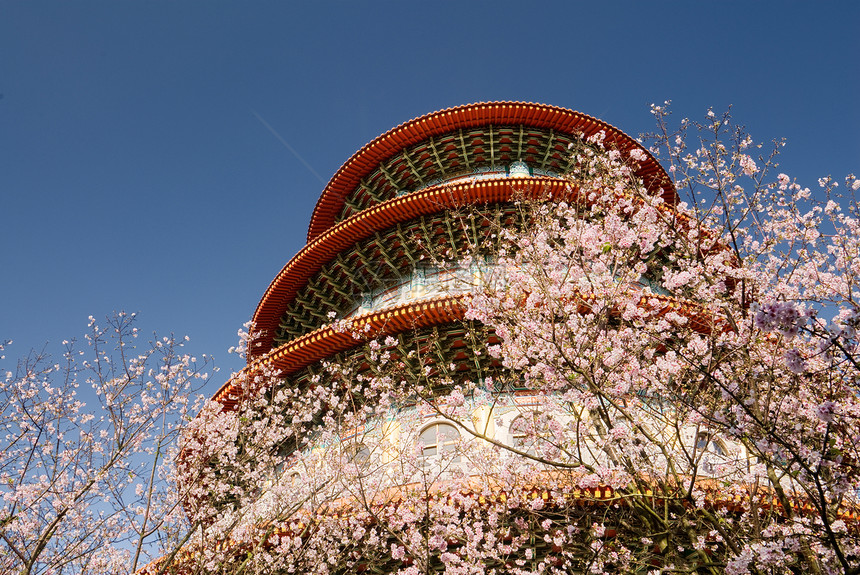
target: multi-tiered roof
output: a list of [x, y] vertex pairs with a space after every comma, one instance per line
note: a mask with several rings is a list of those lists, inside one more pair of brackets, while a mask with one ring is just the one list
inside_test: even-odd
[[[538, 193], [561, 197], [570, 185], [561, 176], [571, 168], [571, 146], [603, 131], [606, 145], [625, 153], [641, 147], [635, 140], [606, 123], [578, 112], [547, 105], [512, 102], [490, 102], [454, 107], [422, 116], [389, 130], [360, 149], [337, 171], [323, 191], [311, 218], [307, 245], [287, 263], [266, 290], [253, 317], [254, 325], [263, 335], [249, 355], [249, 367], [266, 363], [288, 375], [359, 344], [350, 334], [329, 327], [332, 318], [354, 314], [362, 296], [395, 279], [419, 259], [421, 246], [412, 240], [417, 234], [457, 250], [457, 238], [446, 215], [451, 208], [482, 204], [504, 205], [516, 194]], [[462, 318], [461, 294], [451, 293], [415, 301], [399, 302], [358, 315], [356, 323], [389, 333], [449, 323]], [[676, 202], [674, 187], [660, 165], [648, 154], [637, 173], [648, 188], [660, 192], [670, 206]], [[230, 405], [235, 391], [230, 381], [216, 395], [216, 399]]]

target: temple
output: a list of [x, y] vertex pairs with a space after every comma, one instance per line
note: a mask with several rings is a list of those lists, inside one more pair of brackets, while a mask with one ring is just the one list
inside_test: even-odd
[[[299, 512], [275, 531], [301, 547], [322, 535], [326, 517], [364, 516], [361, 532], [382, 522], [367, 509], [396, 510], [414, 485], [425, 484], [424, 502], [455, 500], [464, 515], [457, 521], [492, 522], [493, 504], [507, 511], [508, 533], [522, 531], [520, 539], [506, 534], [507, 556], [484, 562], [503, 573], [528, 564], [539, 573], [541, 560], [558, 572], [579, 572], [589, 566], [589, 547], [580, 548], [572, 529], [604, 522], [628, 525], [634, 545], [640, 545], [634, 533], [642, 517], [606, 519], [621, 500], [609, 484], [578, 485], [571, 463], [556, 467], [543, 465], [559, 453], [547, 438], [551, 424], [540, 410], [555, 406], [559, 424], [570, 427], [588, 420], [584, 409], [530, 388], [485, 350], [500, 339], [494, 332], [465, 319], [465, 300], [476, 286], [504, 284], [507, 272], [497, 266], [492, 237], [500, 229], [525, 225], [517, 201], [534, 197], [552, 202], [571, 199], [574, 150], [598, 135], [606, 147], [637, 159], [635, 177], [677, 222], [684, 219], [673, 211], [678, 200], [673, 183], [661, 166], [638, 142], [608, 124], [584, 114], [548, 105], [513, 102], [492, 102], [458, 106], [422, 116], [389, 130], [360, 149], [337, 171], [322, 192], [310, 221], [306, 245], [282, 268], [265, 291], [252, 319], [259, 335], [249, 350], [246, 371], [228, 382], [213, 396], [226, 410], [237, 409], [247, 391], [248, 374], [277, 372], [277, 378], [265, 384], [300, 389], [333, 384], [326, 365], [351, 365], [355, 373], [371, 371], [377, 353], [366, 342], [385, 338], [387, 352], [400, 359], [404, 381], [414, 376], [428, 395], [447, 393], [462, 382], [473, 382], [472, 390], [459, 407], [469, 425], [458, 424], [437, 407], [407, 395], [378, 422], [371, 415], [360, 426], [327, 434], [322, 413], [279, 447], [276, 484], [286, 482], [307, 489], [316, 479], [313, 465], [298, 463], [301, 452], [324, 462], [341, 461], [358, 479], [375, 485], [375, 495], [362, 503], [347, 484], [335, 503]], [[451, 558], [440, 551], [419, 556], [404, 550], [395, 530], [382, 537], [380, 558], [331, 536], [332, 553], [345, 559], [326, 572], [394, 572], [423, 561], [422, 571], [443, 571]], [[695, 451], [699, 476], [710, 478], [723, 460], [748, 457], [738, 446], [693, 429], [675, 431]], [[644, 275], [628, 287], [647, 295], [648, 306], [684, 314], [693, 330], [707, 332], [714, 325], [692, 303], [678, 301]], [[523, 483], [493, 485], [469, 451], [482, 445], [505, 446], [495, 461], [510, 468], [525, 469]], [[584, 432], [576, 464], [611, 469], [613, 462], [594, 431]], [[536, 524], [526, 512], [535, 501], [553, 511]], [[604, 544], [616, 528], [580, 539]], [[456, 546], [453, 534], [438, 549]], [[554, 534], [566, 529], [565, 544]], [[442, 383], [426, 383], [430, 373]]]

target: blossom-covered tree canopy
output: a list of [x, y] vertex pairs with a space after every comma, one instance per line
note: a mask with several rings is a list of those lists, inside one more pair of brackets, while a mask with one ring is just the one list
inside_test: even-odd
[[[397, 160], [420, 177], [422, 160], [451, 172], [414, 190], [395, 190], [394, 159], [373, 174], [393, 195], [375, 202], [371, 176], [357, 184], [360, 193], [327, 235], [320, 231], [286, 271], [295, 270], [332, 244], [330, 259], [294, 290], [278, 334], [241, 333], [250, 362], [186, 425], [173, 472], [183, 513], [171, 523], [171, 537], [145, 573], [575, 573], [860, 573], [858, 342], [858, 179], [822, 179], [814, 193], [775, 168], [780, 144], [767, 152], [724, 115], [671, 127], [666, 106], [654, 106], [657, 128], [642, 148], [607, 128], [567, 135], [564, 173], [513, 161], [504, 168], [480, 166], [465, 175], [444, 164], [444, 134], [400, 152]], [[365, 229], [355, 244], [336, 244], [338, 232]], [[16, 518], [6, 514], [3, 541], [9, 541]], [[665, 168], [666, 179], [649, 171], [656, 158]], [[484, 159], [463, 141], [462, 157]], [[259, 353], [254, 346], [264, 340], [278, 345]], [[425, 197], [424, 213], [405, 215]], [[380, 213], [400, 218], [385, 228]], [[477, 188], [494, 190], [492, 196], [466, 193]]]
[[[659, 129], [650, 139], [650, 153], [664, 162], [682, 200], [677, 202], [638, 175], [649, 153], [608, 141], [602, 130], [572, 143], [564, 186], [517, 178], [514, 165], [504, 175], [511, 192], [508, 202], [447, 206], [442, 217], [417, 224], [398, 249], [419, 255], [384, 288], [364, 295], [356, 307], [331, 311], [324, 336], [342, 347], [324, 361], [280, 373], [258, 360], [234, 381], [235, 401], [225, 410], [213, 405], [195, 421], [185, 462], [202, 509], [210, 509], [214, 494], [227, 555], [203, 546], [195, 550], [223, 568], [265, 572], [628, 573], [700, 572], [711, 573], [858, 572], [858, 417], [856, 267], [858, 247], [856, 204], [851, 196], [836, 202], [837, 182], [824, 178], [816, 194], [773, 169], [779, 145], [768, 155], [726, 117], [710, 113], [702, 125], [687, 121], [671, 132], [665, 107], [654, 107]], [[419, 315], [412, 330], [374, 319], [378, 310], [403, 306], [408, 297], [455, 308], [438, 325]], [[860, 186], [852, 175], [845, 182], [849, 194]]]

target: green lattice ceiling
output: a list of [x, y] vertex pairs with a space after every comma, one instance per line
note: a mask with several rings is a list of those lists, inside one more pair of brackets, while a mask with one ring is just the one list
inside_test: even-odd
[[577, 140], [575, 136], [523, 126], [490, 126], [467, 130], [463, 130], [429, 138], [380, 163], [345, 199], [345, 207], [336, 221], [340, 221], [373, 205], [403, 193], [416, 190], [438, 182], [472, 173], [478, 169], [495, 167], [503, 169], [515, 161], [524, 161], [533, 169], [563, 173], [570, 168], [570, 154], [567, 146]]
[[485, 219], [481, 220], [474, 215], [462, 218], [448, 212], [421, 217], [395, 226], [357, 244], [350, 250], [339, 254], [320, 269], [298, 293], [282, 316], [274, 339], [277, 347], [332, 321], [328, 314], [333, 311], [339, 316], [351, 309], [362, 294], [382, 289], [406, 275], [420, 262], [442, 255], [452, 261], [482, 244], [488, 230], [515, 225], [516, 212], [513, 206], [487, 206]]

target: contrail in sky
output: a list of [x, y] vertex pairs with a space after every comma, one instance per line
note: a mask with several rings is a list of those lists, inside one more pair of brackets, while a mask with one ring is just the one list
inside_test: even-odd
[[254, 116], [279, 140], [303, 165], [324, 185], [326, 183], [322, 177], [315, 171], [303, 157], [299, 155], [296, 151], [275, 129], [258, 114], [255, 110], [251, 109]]

